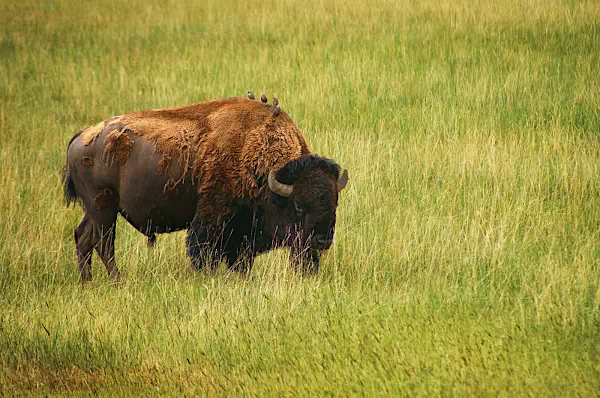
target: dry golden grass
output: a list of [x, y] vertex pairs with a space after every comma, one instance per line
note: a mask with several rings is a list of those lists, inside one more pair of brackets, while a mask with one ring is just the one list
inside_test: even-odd
[[[0, 4], [0, 393], [198, 394], [259, 395], [595, 395], [600, 389], [600, 227], [600, 29], [600, 8], [592, 1], [379, 1], [264, 1], [243, 6], [221, 2], [117, 1], [82, 3], [65, 0], [36, 3], [25, 1]], [[159, 237], [156, 249], [146, 249], [145, 239], [121, 220], [117, 232], [117, 260], [124, 279], [113, 287], [96, 257], [93, 282], [81, 289], [71, 234], [82, 213], [63, 206], [60, 177], [69, 138], [82, 127], [130, 111], [182, 105], [207, 99], [244, 95], [248, 89], [276, 97], [301, 128], [314, 152], [333, 158], [350, 171], [350, 184], [341, 197], [336, 242], [317, 277], [302, 278], [292, 271], [282, 250], [260, 257], [248, 279], [221, 270], [213, 277], [189, 271], [182, 233]]]

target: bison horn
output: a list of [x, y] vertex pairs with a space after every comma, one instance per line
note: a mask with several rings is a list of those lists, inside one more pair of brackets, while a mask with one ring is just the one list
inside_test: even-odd
[[349, 180], [348, 170], [346, 169], [345, 169], [342, 174], [339, 178], [337, 182], [337, 191], [339, 192], [343, 190], [346, 186]]
[[274, 171], [270, 171], [268, 178], [268, 185], [271, 190], [278, 195], [285, 197], [289, 197], [293, 190], [293, 185], [284, 184], [277, 181]]

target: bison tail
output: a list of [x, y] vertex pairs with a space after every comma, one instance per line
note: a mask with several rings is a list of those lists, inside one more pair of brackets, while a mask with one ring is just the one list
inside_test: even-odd
[[77, 198], [78, 198], [77, 194], [75, 190], [74, 182], [70, 174], [69, 175], [68, 164], [63, 170], [63, 182], [64, 198], [67, 208], [72, 204], [70, 203], [76, 202]]
[[69, 142], [67, 149], [67, 162], [63, 170], [63, 177], [62, 175], [63, 187], [64, 199], [67, 206], [68, 207], [73, 203], [77, 201], [78, 197], [75, 188], [74, 182], [71, 175], [69, 171], [68, 160], [68, 149], [72, 142], [81, 134], [83, 130], [73, 136]]

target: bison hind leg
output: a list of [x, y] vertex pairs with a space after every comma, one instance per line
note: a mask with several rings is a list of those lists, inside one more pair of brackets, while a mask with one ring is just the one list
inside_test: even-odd
[[74, 232], [81, 282], [84, 283], [92, 279], [91, 265], [92, 251], [95, 249], [103, 262], [110, 276], [118, 280], [120, 279], [120, 272], [116, 266], [114, 258], [115, 224], [104, 227], [98, 225], [93, 222], [90, 217], [86, 214], [80, 224]]
[[117, 212], [113, 209], [108, 208], [102, 209], [88, 209], [80, 225], [75, 230], [74, 234], [76, 245], [80, 273], [82, 283], [91, 280], [92, 276], [91, 271], [91, 263], [92, 251], [95, 249], [108, 272], [109, 276], [118, 280], [120, 279], [120, 273], [115, 263], [114, 254], [114, 249], [116, 222]]
[[116, 223], [114, 221], [111, 225], [97, 227], [98, 235], [101, 236], [100, 242], [95, 247], [97, 252], [104, 264], [109, 276], [117, 281], [120, 281], [120, 272], [116, 265], [114, 257], [114, 248], [116, 227]]
[[78, 263], [81, 281], [83, 283], [92, 279], [91, 266], [91, 262], [92, 252], [99, 239], [94, 234], [93, 224], [87, 214], [86, 214], [80, 224], [74, 231], [74, 237], [78, 260]]

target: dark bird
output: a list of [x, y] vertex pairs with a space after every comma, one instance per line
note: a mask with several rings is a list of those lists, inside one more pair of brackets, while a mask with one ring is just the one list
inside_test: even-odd
[[272, 115], [276, 117], [280, 114], [281, 110], [281, 109], [278, 105], [273, 111]]
[[248, 91], [248, 98], [251, 100], [255, 100], [255, 98], [254, 94], [250, 91]]
[[273, 97], [273, 106], [277, 107], [278, 105], [278, 99], [277, 97]]
[[260, 98], [263, 103], [267, 103], [267, 98], [265, 94], [262, 94]]

